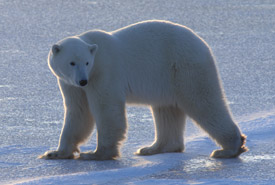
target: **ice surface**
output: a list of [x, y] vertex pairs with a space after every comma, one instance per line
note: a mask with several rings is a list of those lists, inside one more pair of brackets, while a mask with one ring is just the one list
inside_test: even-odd
[[[232, 0], [228, 1], [182, 0], [167, 1], [163, 0], [116, 1], [106, 0], [82, 0], [76, 1], [36, 0], [8, 1], [0, 0], [0, 136], [0, 184], [103, 184], [275, 184], [275, 74], [275, 2], [271, 0]], [[141, 146], [150, 144], [154, 138], [152, 119], [148, 108], [128, 107], [128, 113], [129, 129], [128, 138], [122, 149], [123, 157], [116, 161], [89, 161], [63, 160], [50, 161], [37, 159], [38, 155], [42, 154], [47, 150], [56, 148], [63, 119], [63, 108], [62, 101], [55, 78], [48, 69], [46, 61], [49, 48], [57, 41], [67, 36], [78, 34], [94, 28], [110, 31], [135, 22], [150, 19], [164, 19], [183, 24], [193, 29], [207, 41], [212, 48], [217, 60], [220, 72], [231, 109], [242, 130], [248, 137], [247, 145], [251, 150], [237, 159], [221, 160], [208, 158], [211, 151], [217, 148], [209, 138], [188, 121], [185, 140], [186, 148], [185, 153], [173, 154], [164, 154], [146, 157], [132, 155]], [[81, 150], [91, 150], [95, 148], [95, 135], [85, 146]]]

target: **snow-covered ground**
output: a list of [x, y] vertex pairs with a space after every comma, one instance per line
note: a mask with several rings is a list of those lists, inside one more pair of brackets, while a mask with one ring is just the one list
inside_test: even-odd
[[[275, 44], [275, 0], [213, 0], [209, 1], [201, 0], [176, 0], [172, 1], [158, 0], [122, 0], [118, 1], [104, 0], [82, 0], [76, 1], [34, 0], [0, 0], [0, 139], [0, 184], [136, 184], [275, 184]], [[231, 109], [242, 130], [248, 137], [247, 145], [251, 150], [236, 159], [223, 160], [208, 158], [211, 151], [217, 148], [208, 137], [189, 121], [187, 126], [185, 139], [186, 149], [185, 153], [155, 155], [146, 157], [132, 155], [140, 146], [149, 144], [154, 140], [153, 122], [149, 109], [138, 107], [128, 107], [129, 132], [127, 141], [123, 145], [121, 159], [114, 161], [43, 160], [36, 157], [50, 149], [56, 149], [63, 120], [63, 109], [62, 100], [55, 78], [48, 68], [46, 60], [48, 51], [52, 44], [64, 37], [81, 33], [90, 29], [98, 28], [110, 31], [138, 21], [150, 19], [163, 19], [173, 21], [190, 27], [206, 40], [212, 48], [217, 60], [224, 85]], [[91, 150], [95, 148], [95, 133], [91, 140], [81, 150]]]

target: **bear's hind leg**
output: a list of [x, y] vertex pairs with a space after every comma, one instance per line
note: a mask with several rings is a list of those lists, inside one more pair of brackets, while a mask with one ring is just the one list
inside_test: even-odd
[[185, 111], [185, 113], [193, 119], [202, 129], [206, 131], [209, 135], [222, 149], [213, 152], [211, 156], [217, 158], [230, 158], [239, 156], [243, 152], [248, 150], [245, 146], [245, 136], [241, 132], [238, 126], [233, 120], [229, 109], [226, 104], [226, 98], [223, 92], [222, 85], [220, 82], [218, 72], [216, 68], [215, 63], [210, 53], [208, 57], [204, 57], [204, 61], [197, 62], [197, 61], [185, 66], [184, 71], [178, 70], [175, 76], [175, 89], [177, 97], [178, 106]]
[[231, 116], [230, 111], [225, 104], [225, 101], [217, 96], [214, 98], [210, 98], [207, 96], [202, 97], [201, 99], [199, 95], [195, 99], [189, 98], [189, 100], [186, 99], [184, 106], [187, 114], [189, 116], [205, 131], [209, 134], [209, 135], [218, 145], [222, 147], [222, 150], [216, 150], [212, 152], [211, 157], [218, 158], [231, 158], [239, 156], [242, 153], [248, 150], [245, 146], [245, 142], [246, 138], [241, 132], [238, 126], [234, 121]]
[[185, 120], [186, 118], [184, 113], [179, 108], [170, 106], [172, 107], [152, 107], [153, 117], [154, 115], [155, 129], [155, 140], [153, 144], [151, 146], [142, 148], [138, 150], [136, 154], [139, 155], [151, 155], [159, 153], [180, 152], [182, 152], [184, 149], [183, 135], [185, 124]]

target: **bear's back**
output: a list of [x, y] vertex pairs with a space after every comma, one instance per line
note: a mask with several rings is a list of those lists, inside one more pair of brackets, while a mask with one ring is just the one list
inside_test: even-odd
[[[121, 46], [127, 46], [123, 50], [133, 51], [137, 51], [142, 48], [148, 52], [155, 53], [155, 51], [168, 53], [173, 56], [181, 58], [183, 57], [192, 56], [192, 60], [202, 61], [200, 57], [211, 54], [210, 48], [202, 38], [189, 28], [182, 25], [167, 21], [155, 20], [151, 20], [142, 22], [130, 25], [114, 31], [109, 33], [120, 43]], [[189, 52], [194, 53], [199, 53], [201, 54], [196, 56], [188, 54]], [[178, 55], [180, 53], [183, 55]]]
[[[165, 39], [169, 38], [170, 41], [172, 37], [177, 37], [177, 39], [179, 39], [183, 37], [190, 38], [196, 38], [195, 33], [190, 29], [182, 25], [166, 21], [154, 20], [148, 20], [150, 21], [145, 21], [130, 25], [111, 32], [111, 34], [121, 40], [126, 41], [129, 39], [134, 39], [136, 40], [140, 38], [141, 39], [145, 39], [147, 38], [151, 40], [155, 38], [160, 39]], [[146, 40], [142, 41], [146, 43]]]

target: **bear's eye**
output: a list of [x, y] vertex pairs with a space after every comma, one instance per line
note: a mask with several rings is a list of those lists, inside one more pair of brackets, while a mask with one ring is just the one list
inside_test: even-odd
[[71, 62], [70, 64], [71, 66], [75, 66], [75, 62]]
[[87, 62], [86, 65], [87, 67], [89, 64], [89, 62]]

